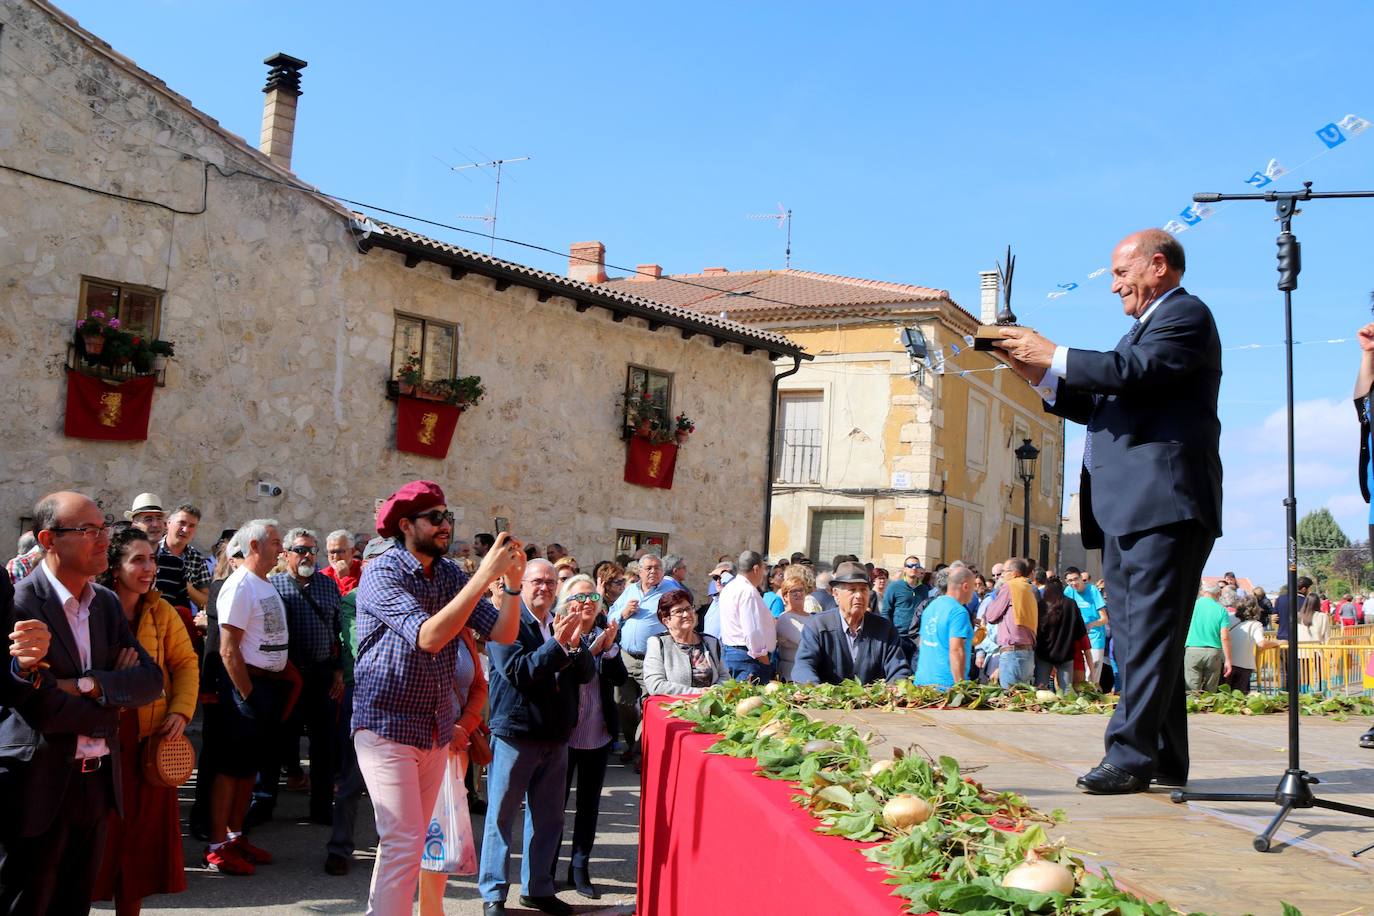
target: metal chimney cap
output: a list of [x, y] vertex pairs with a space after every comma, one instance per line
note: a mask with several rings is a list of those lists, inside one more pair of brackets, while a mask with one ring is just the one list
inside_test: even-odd
[[275, 90], [281, 90], [300, 96], [300, 71], [309, 64], [305, 61], [280, 52], [264, 60], [264, 64], [272, 68], [269, 73], [264, 92], [269, 93]]

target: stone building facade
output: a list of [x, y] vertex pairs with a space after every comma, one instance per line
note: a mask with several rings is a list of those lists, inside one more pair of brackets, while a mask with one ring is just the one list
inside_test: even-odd
[[[321, 528], [371, 529], [375, 501], [411, 478], [431, 478], [445, 486], [460, 538], [490, 529], [493, 516], [509, 517], [513, 532], [536, 543], [558, 540], [585, 564], [614, 555], [618, 533], [661, 535], [701, 573], [718, 554], [758, 543], [763, 517], [774, 356], [798, 355], [797, 347], [780, 336], [474, 253], [354, 214], [304, 185], [289, 168], [295, 100], [269, 99], [262, 149], [254, 149], [43, 0], [0, 0], [5, 26], [0, 33], [0, 374], [8, 389], [0, 407], [0, 533], [12, 544], [38, 495], [62, 486], [90, 493], [115, 517], [143, 490], [202, 506], [202, 541], [255, 515]], [[88, 288], [109, 287], [155, 305], [139, 319], [177, 347], [154, 401], [147, 441], [105, 442], [65, 438], [63, 429], [67, 348]], [[441, 461], [395, 450], [396, 407], [388, 395], [402, 327], [424, 329], [426, 347], [440, 352], [439, 375], [481, 375], [487, 398], [461, 416], [448, 457]], [[671, 491], [625, 484], [619, 403], [630, 366], [652, 367], [671, 378], [672, 411], [689, 413], [698, 430], [681, 454]]]
[[[915, 554], [928, 566], [961, 558], [984, 569], [1023, 550], [1024, 488], [1016, 473], [1014, 450], [1027, 438], [1040, 452], [1031, 486], [1030, 556], [1050, 567], [1059, 565], [1059, 528], [1064, 434], [1061, 420], [1044, 412], [1041, 400], [996, 357], [968, 349], [964, 337], [973, 333], [980, 320], [953, 302], [945, 290], [793, 270], [735, 272], [711, 267], [699, 274], [666, 276], [657, 265], [641, 265], [637, 277], [609, 282], [610, 286], [671, 304], [729, 317], [784, 335], [815, 356], [792, 375], [782, 363], [775, 441], [769, 551], [773, 557], [800, 551], [826, 563], [836, 554], [852, 552], [897, 573], [905, 556]], [[930, 366], [912, 358], [900, 340], [903, 329], [920, 330], [931, 356]], [[995, 313], [996, 273], [983, 274], [986, 321]]]

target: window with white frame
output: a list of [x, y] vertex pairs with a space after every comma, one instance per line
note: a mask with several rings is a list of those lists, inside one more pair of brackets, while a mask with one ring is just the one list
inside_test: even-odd
[[986, 467], [987, 434], [988, 426], [988, 403], [984, 397], [970, 390], [968, 396], [966, 445], [966, 459], [969, 466], [980, 469]]
[[779, 393], [778, 425], [776, 430], [774, 454], [774, 480], [779, 482], [807, 484], [820, 482], [821, 469], [823, 426], [823, 393], [818, 391], [788, 391]]
[[1042, 496], [1051, 497], [1053, 493], [1053, 486], [1057, 475], [1058, 467], [1055, 461], [1055, 442], [1046, 434], [1042, 440], [1042, 445], [1038, 462]]

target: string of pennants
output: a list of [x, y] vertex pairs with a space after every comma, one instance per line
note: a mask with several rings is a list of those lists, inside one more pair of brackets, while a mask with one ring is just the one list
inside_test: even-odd
[[[1277, 158], [1271, 158], [1263, 170], [1255, 170], [1243, 182], [1254, 190], [1263, 189], [1279, 178], [1298, 170], [1369, 130], [1371, 122], [1354, 114], [1348, 114], [1343, 118], [1320, 127], [1314, 133], [1323, 146], [1321, 150], [1292, 168], [1284, 167]], [[1161, 227], [1166, 231], [1177, 236], [1199, 225], [1223, 209], [1200, 203], [1191, 203]], [[946, 363], [973, 347], [972, 335], [964, 335], [964, 348], [954, 343], [923, 357], [925, 368], [939, 375], [947, 373]], [[1078, 281], [1057, 284], [1045, 297], [1049, 302], [1068, 295], [1082, 286]], [[1001, 364], [988, 368], [957, 370], [960, 378], [972, 373], [1001, 371], [1010, 367]], [[1230, 351], [1254, 350], [1283, 345], [1252, 343], [1223, 349]], [[1349, 342], [1349, 338], [1315, 341], [1294, 341], [1294, 345], [1307, 344], [1336, 344]], [[1095, 280], [1108, 272], [1108, 267], [1100, 267], [1087, 274], [1085, 282]]]

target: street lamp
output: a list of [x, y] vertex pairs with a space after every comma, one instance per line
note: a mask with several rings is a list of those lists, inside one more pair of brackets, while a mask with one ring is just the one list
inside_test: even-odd
[[1023, 548], [1022, 554], [1024, 558], [1030, 558], [1030, 514], [1031, 492], [1030, 486], [1035, 476], [1035, 464], [1040, 454], [1038, 449], [1033, 446], [1030, 439], [1026, 438], [1014, 452], [1018, 475], [1023, 484], [1024, 498], [1024, 519], [1022, 544]]

